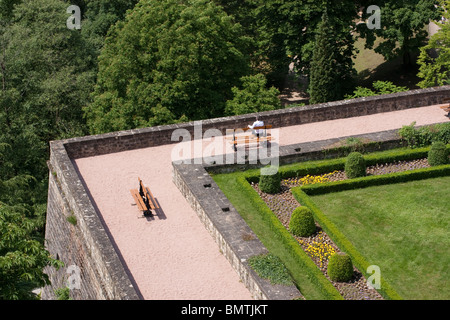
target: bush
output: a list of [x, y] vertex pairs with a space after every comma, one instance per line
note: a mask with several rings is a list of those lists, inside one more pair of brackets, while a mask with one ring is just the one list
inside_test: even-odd
[[295, 236], [305, 237], [309, 236], [315, 232], [316, 228], [313, 215], [310, 209], [304, 206], [302, 206], [295, 209], [292, 214], [289, 223], [289, 229]]
[[261, 191], [266, 192], [264, 193], [274, 194], [279, 192], [281, 187], [281, 176], [279, 172], [278, 171], [274, 174], [270, 175], [260, 175], [259, 183], [259, 187]]
[[433, 143], [428, 153], [428, 163], [432, 166], [444, 165], [448, 163], [449, 161], [449, 151], [444, 143], [440, 141], [438, 141]]
[[348, 155], [345, 166], [345, 172], [348, 178], [351, 179], [364, 176], [366, 175], [366, 165], [365, 160], [362, 154], [358, 152], [353, 152]]
[[353, 265], [350, 256], [343, 252], [339, 252], [332, 255], [329, 259], [328, 267], [327, 268], [327, 272], [329, 276], [332, 281], [344, 282], [348, 281], [352, 278], [353, 274]]
[[414, 148], [423, 147], [431, 145], [434, 141], [440, 141], [446, 144], [450, 143], [450, 124], [449, 122], [415, 128], [416, 122], [413, 122], [409, 125], [403, 126], [398, 132], [402, 139], [407, 143], [410, 148]]
[[249, 264], [252, 268], [260, 277], [264, 279], [268, 279], [272, 284], [279, 284], [288, 286], [293, 284], [292, 279], [287, 269], [283, 263], [280, 258], [270, 253], [267, 254], [259, 255], [251, 257], [248, 261]]

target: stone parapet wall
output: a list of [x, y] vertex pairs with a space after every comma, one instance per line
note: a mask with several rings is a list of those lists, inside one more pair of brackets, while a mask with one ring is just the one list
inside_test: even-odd
[[[50, 147], [48, 204], [46, 231], [46, 244], [50, 253], [64, 262], [66, 266], [59, 270], [47, 269], [53, 286], [44, 288], [42, 299], [55, 299], [54, 289], [65, 287], [68, 276], [67, 269], [71, 264], [80, 268], [81, 286], [79, 290], [71, 290], [74, 299], [141, 299], [138, 289], [124, 265], [112, 239], [109, 235], [79, 174], [72, 163], [73, 159], [174, 143], [171, 138], [174, 129], [185, 129], [194, 136], [194, 123], [180, 124], [123, 131], [51, 142]], [[292, 288], [286, 291], [268, 286], [266, 282], [258, 278], [246, 263], [248, 256], [265, 252], [265, 248], [256, 240], [243, 240], [243, 233], [253, 234], [247, 225], [242, 223], [237, 213], [209, 176], [206, 170], [226, 171], [231, 170], [243, 170], [253, 165], [245, 164], [231, 166], [212, 164], [174, 166], [174, 181], [212, 235], [227, 258], [256, 299], [280, 299], [291, 298], [297, 294]], [[450, 86], [446, 86], [389, 95], [334, 102], [325, 104], [263, 112], [261, 116], [266, 123], [278, 127], [357, 116], [424, 106], [442, 103], [444, 98], [450, 98]], [[331, 156], [333, 151], [329, 153], [323, 152], [323, 148], [331, 144], [337, 140], [330, 140], [280, 147], [280, 164], [310, 160]], [[243, 127], [254, 120], [254, 115], [239, 116], [205, 120], [201, 122], [203, 132], [209, 129], [220, 129], [224, 134], [227, 129]], [[370, 136], [376, 141], [380, 141], [381, 148], [388, 148], [399, 142], [393, 131]], [[200, 172], [205, 183], [196, 186], [184, 177]], [[72, 225], [66, 218], [73, 215], [76, 219], [76, 225]], [[199, 192], [209, 196], [205, 198], [198, 197]], [[234, 228], [224, 228], [229, 221]]]
[[[138, 293], [133, 285], [109, 236], [79, 176], [65, 150], [64, 145], [60, 142], [51, 142], [51, 148], [48, 201], [47, 208], [46, 237], [46, 247], [53, 256], [64, 262], [65, 266], [60, 271], [53, 268], [47, 268], [46, 272], [51, 277], [52, 287], [45, 287], [42, 294], [44, 300], [55, 299], [54, 289], [68, 287], [68, 278], [75, 279], [79, 276], [78, 283], [73, 283], [69, 285], [78, 286], [75, 290], [70, 290], [72, 299], [117, 300], [140, 299]], [[76, 224], [71, 223], [66, 219], [72, 215], [76, 220]], [[80, 274], [76, 274], [76, 270], [70, 267], [79, 268]]]
[[241, 280], [249, 290], [255, 300], [288, 300], [301, 298], [301, 294], [295, 286], [273, 285], [267, 280], [262, 279], [248, 266], [248, 259], [256, 255], [266, 254], [268, 251], [234, 208], [202, 165], [173, 164], [173, 181], [196, 213], [219, 247], [221, 251], [239, 275]]
[[[450, 86], [442, 86], [433, 88], [413, 90], [405, 92], [347, 100], [338, 101], [320, 104], [261, 112], [260, 116], [262, 120], [276, 128], [329, 120], [353, 117], [400, 110], [437, 104], [441, 104], [445, 98], [450, 98]], [[179, 129], [187, 130], [193, 138], [199, 138], [194, 133], [194, 122], [129, 130], [63, 140], [69, 157], [73, 159], [117, 152], [158, 146], [180, 142], [172, 140], [172, 134], [174, 130]], [[227, 130], [245, 127], [255, 119], [255, 114], [209, 119], [201, 121], [203, 133], [209, 129], [220, 130], [224, 136]]]

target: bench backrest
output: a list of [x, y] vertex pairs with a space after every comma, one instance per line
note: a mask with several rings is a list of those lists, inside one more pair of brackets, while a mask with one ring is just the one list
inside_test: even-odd
[[237, 131], [241, 130], [245, 132], [245, 131], [252, 130], [256, 130], [260, 129], [264, 130], [271, 129], [272, 127], [272, 125], [265, 125], [263, 126], [251, 128], [245, 127], [247, 128], [239, 128], [233, 129], [233, 131]]

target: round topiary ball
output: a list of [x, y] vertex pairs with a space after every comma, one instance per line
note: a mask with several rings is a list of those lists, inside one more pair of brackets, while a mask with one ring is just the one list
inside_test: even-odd
[[362, 154], [358, 152], [351, 152], [347, 157], [345, 165], [345, 170], [346, 176], [350, 179], [360, 177], [362, 177], [366, 175], [366, 165], [365, 160]]
[[289, 223], [289, 229], [294, 235], [302, 237], [307, 237], [311, 235], [315, 232], [316, 228], [313, 215], [309, 208], [302, 206], [296, 208], [292, 213]]
[[332, 281], [345, 282], [349, 281], [353, 275], [353, 266], [351, 258], [346, 253], [342, 252], [338, 252], [330, 256], [327, 268], [327, 272], [329, 276]]
[[281, 176], [279, 172], [277, 170], [277, 172], [273, 174], [265, 175], [261, 174], [260, 176], [259, 183], [259, 187], [261, 191], [266, 193], [273, 194], [277, 193], [280, 191], [281, 187]]
[[449, 151], [444, 143], [440, 141], [437, 141], [432, 144], [430, 149], [428, 153], [428, 162], [430, 166], [435, 166], [447, 164], [449, 161]]

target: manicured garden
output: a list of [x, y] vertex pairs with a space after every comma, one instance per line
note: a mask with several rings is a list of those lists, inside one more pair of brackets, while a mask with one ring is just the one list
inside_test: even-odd
[[[306, 299], [449, 299], [444, 268], [448, 265], [448, 218], [445, 213], [450, 204], [448, 199], [450, 164], [429, 164], [430, 147], [417, 148], [405, 148], [364, 155], [358, 159], [353, 159], [354, 166], [364, 165], [365, 172], [351, 178], [347, 167], [350, 157], [294, 164], [279, 168], [278, 175], [268, 180], [279, 180], [279, 188], [274, 187], [277, 183], [260, 180], [259, 170], [212, 175], [215, 181], [270, 252], [281, 260]], [[328, 264], [339, 255], [346, 256], [342, 261], [333, 265], [347, 265], [350, 259], [353, 270], [348, 279], [332, 279]], [[302, 217], [293, 219], [293, 212], [302, 206], [311, 213], [315, 226], [312, 231], [310, 219], [301, 229], [290, 220], [307, 220], [304, 213], [294, 214]], [[380, 288], [376, 291], [367, 284], [367, 279], [371, 279], [373, 265], [380, 268]], [[448, 161], [449, 146], [444, 146], [444, 161]], [[309, 230], [305, 235], [297, 233]], [[442, 154], [442, 144], [438, 148]]]

